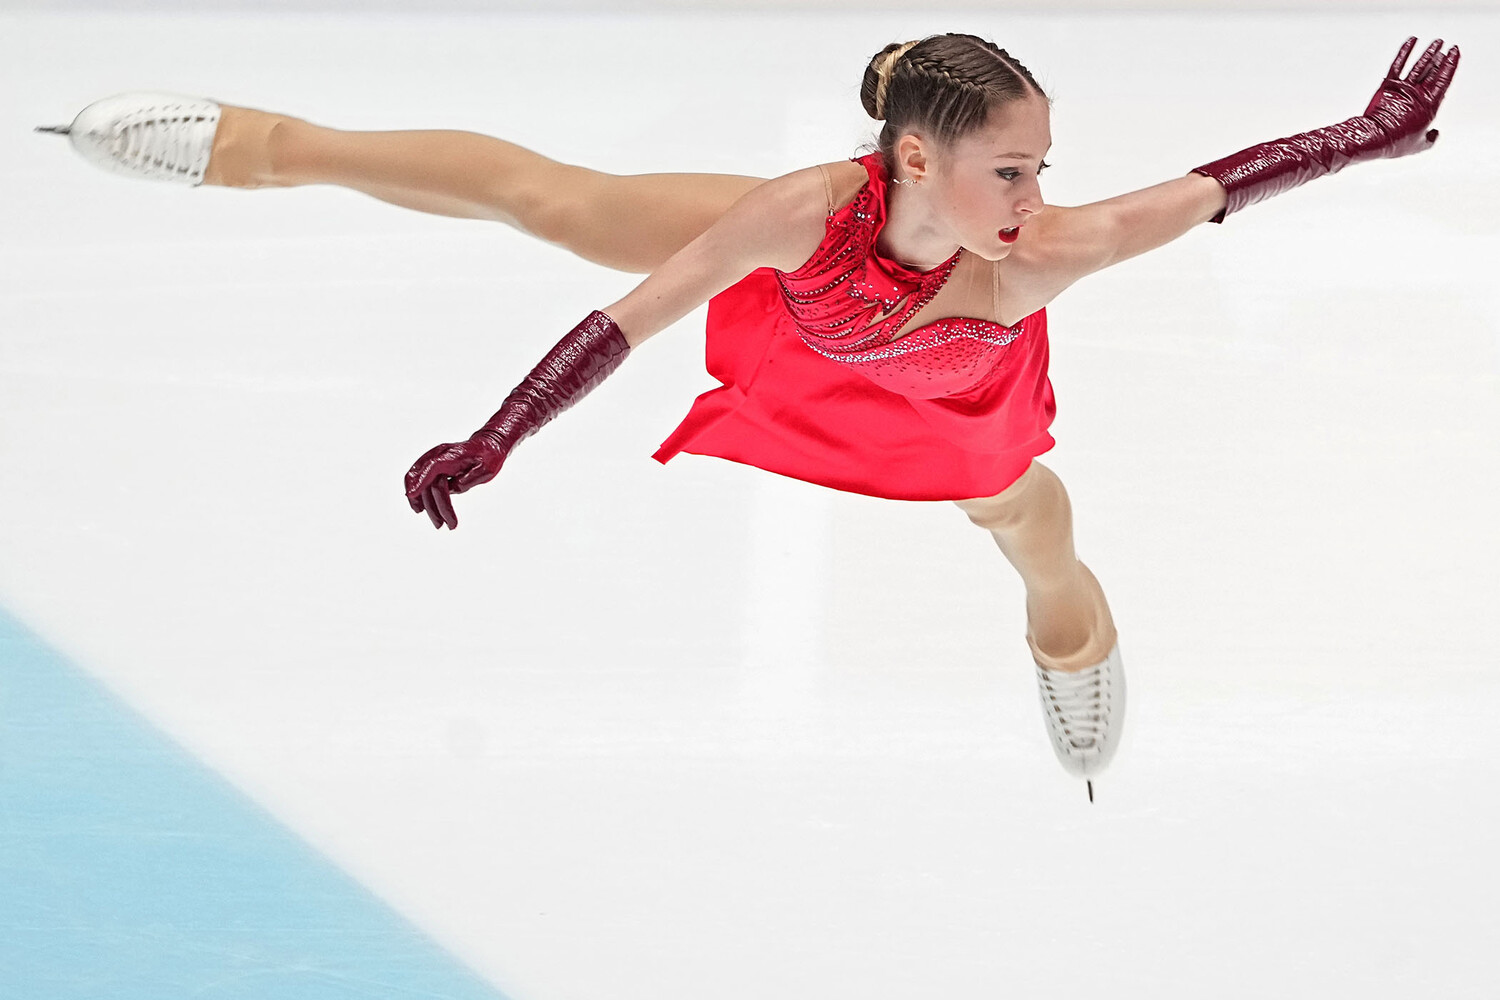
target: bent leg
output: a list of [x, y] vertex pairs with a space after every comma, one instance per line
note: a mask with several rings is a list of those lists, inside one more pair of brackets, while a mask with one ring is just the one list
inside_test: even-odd
[[1108, 604], [1096, 577], [1075, 557], [1071, 505], [1064, 486], [1053, 471], [1034, 461], [1024, 475], [996, 497], [956, 501], [973, 522], [990, 531], [1001, 551], [1021, 575], [1027, 591], [1028, 642], [1038, 663], [1049, 670], [1076, 671], [1104, 662], [1118, 639]]
[[624, 271], [649, 273], [714, 223], [741, 195], [763, 182], [763, 178], [715, 174], [654, 174], [618, 176], [558, 162], [504, 140], [458, 130], [355, 132], [324, 128], [293, 117], [224, 105], [204, 183], [246, 188], [331, 184], [347, 187], [399, 206], [439, 215], [500, 221], [596, 263]]

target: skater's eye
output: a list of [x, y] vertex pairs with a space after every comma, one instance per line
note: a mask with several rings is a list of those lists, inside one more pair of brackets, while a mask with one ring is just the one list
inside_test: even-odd
[[[1004, 179], [1008, 181], [1014, 181], [1021, 175], [1021, 171], [1013, 168], [999, 168], [995, 172]], [[1037, 173], [1038, 176], [1051, 165], [1043, 161], [1038, 168]]]

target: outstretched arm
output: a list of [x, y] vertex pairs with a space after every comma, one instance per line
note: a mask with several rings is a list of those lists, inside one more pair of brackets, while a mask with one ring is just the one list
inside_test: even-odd
[[809, 256], [823, 236], [824, 191], [815, 169], [797, 172], [762, 184], [744, 195], [711, 227], [675, 254], [626, 296], [603, 311], [595, 310], [563, 338], [511, 393], [489, 421], [465, 441], [435, 446], [418, 459], [405, 476], [406, 498], [414, 511], [427, 514], [435, 528], [458, 526], [450, 495], [494, 479], [515, 446], [592, 390], [623, 363], [630, 351], [745, 275], [763, 266], [793, 269]]
[[1033, 254], [1038, 263], [1062, 288], [1078, 278], [1166, 244], [1202, 222], [1221, 223], [1228, 214], [1353, 163], [1371, 159], [1402, 156], [1430, 149], [1439, 133], [1429, 128], [1452, 80], [1460, 55], [1457, 45], [1441, 56], [1442, 39], [1431, 44], [1403, 79], [1402, 70], [1417, 40], [1412, 36], [1403, 45], [1363, 114], [1332, 126], [1253, 146], [1195, 169], [1188, 176], [1079, 208], [1049, 207], [1034, 220]]
[[620, 327], [631, 348], [639, 345], [760, 266], [792, 271], [806, 261], [824, 236], [825, 203], [821, 176], [814, 167], [767, 181], [738, 199], [715, 224], [667, 260], [624, 297], [604, 309]]
[[1216, 180], [1196, 174], [1191, 174], [1096, 203], [1075, 207], [1049, 206], [1032, 221], [1028, 257], [1066, 286], [1081, 277], [1168, 244], [1199, 224], [1209, 222], [1226, 206], [1226, 189]]

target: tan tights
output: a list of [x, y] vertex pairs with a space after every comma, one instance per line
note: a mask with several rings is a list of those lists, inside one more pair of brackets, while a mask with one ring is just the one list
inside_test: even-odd
[[558, 162], [503, 140], [463, 131], [350, 132], [321, 127], [287, 116], [225, 106], [204, 183], [246, 188], [331, 184], [347, 187], [399, 206], [433, 214], [502, 222], [600, 265], [623, 271], [649, 273], [714, 223], [741, 195], [763, 182], [762, 178], [720, 174], [656, 174], [618, 176]]
[[[618, 176], [557, 162], [503, 140], [461, 131], [350, 132], [320, 127], [293, 117], [225, 106], [204, 183], [247, 188], [331, 184], [347, 187], [399, 206], [434, 214], [502, 222], [596, 263], [623, 271], [647, 274], [715, 222], [734, 201], [763, 180], [755, 177], [717, 174], [657, 174]], [[957, 501], [974, 523], [988, 530], [1022, 578], [1027, 590], [1028, 642], [1038, 663], [1051, 670], [1078, 670], [1105, 660], [1117, 635], [1099, 582], [1074, 554], [1071, 507], [1063, 484], [1051, 470], [1035, 462], [1019, 480], [996, 497]]]
[[1093, 573], [1076, 556], [1073, 543], [1071, 503], [1060, 479], [1048, 468], [1033, 460], [1026, 473], [1002, 493], [989, 498], [956, 501], [974, 523], [990, 531], [1000, 549], [1022, 577], [1027, 593], [1028, 643], [1037, 662], [1048, 669], [1074, 672], [1104, 661], [1118, 638], [1107, 601]]

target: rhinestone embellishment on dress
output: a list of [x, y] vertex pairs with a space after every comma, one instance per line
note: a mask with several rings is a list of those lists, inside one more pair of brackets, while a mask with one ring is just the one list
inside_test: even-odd
[[945, 317], [902, 332], [947, 283], [965, 253], [960, 247], [946, 262], [927, 272], [917, 271], [878, 254], [875, 244], [885, 219], [883, 167], [865, 160], [871, 178], [848, 205], [831, 213], [826, 220], [828, 239], [802, 267], [792, 272], [775, 271], [780, 290], [802, 342], [818, 355], [851, 366], [882, 386], [928, 399], [976, 389], [1001, 368], [1009, 346], [1027, 331], [1026, 319], [1011, 326], [977, 318]]

